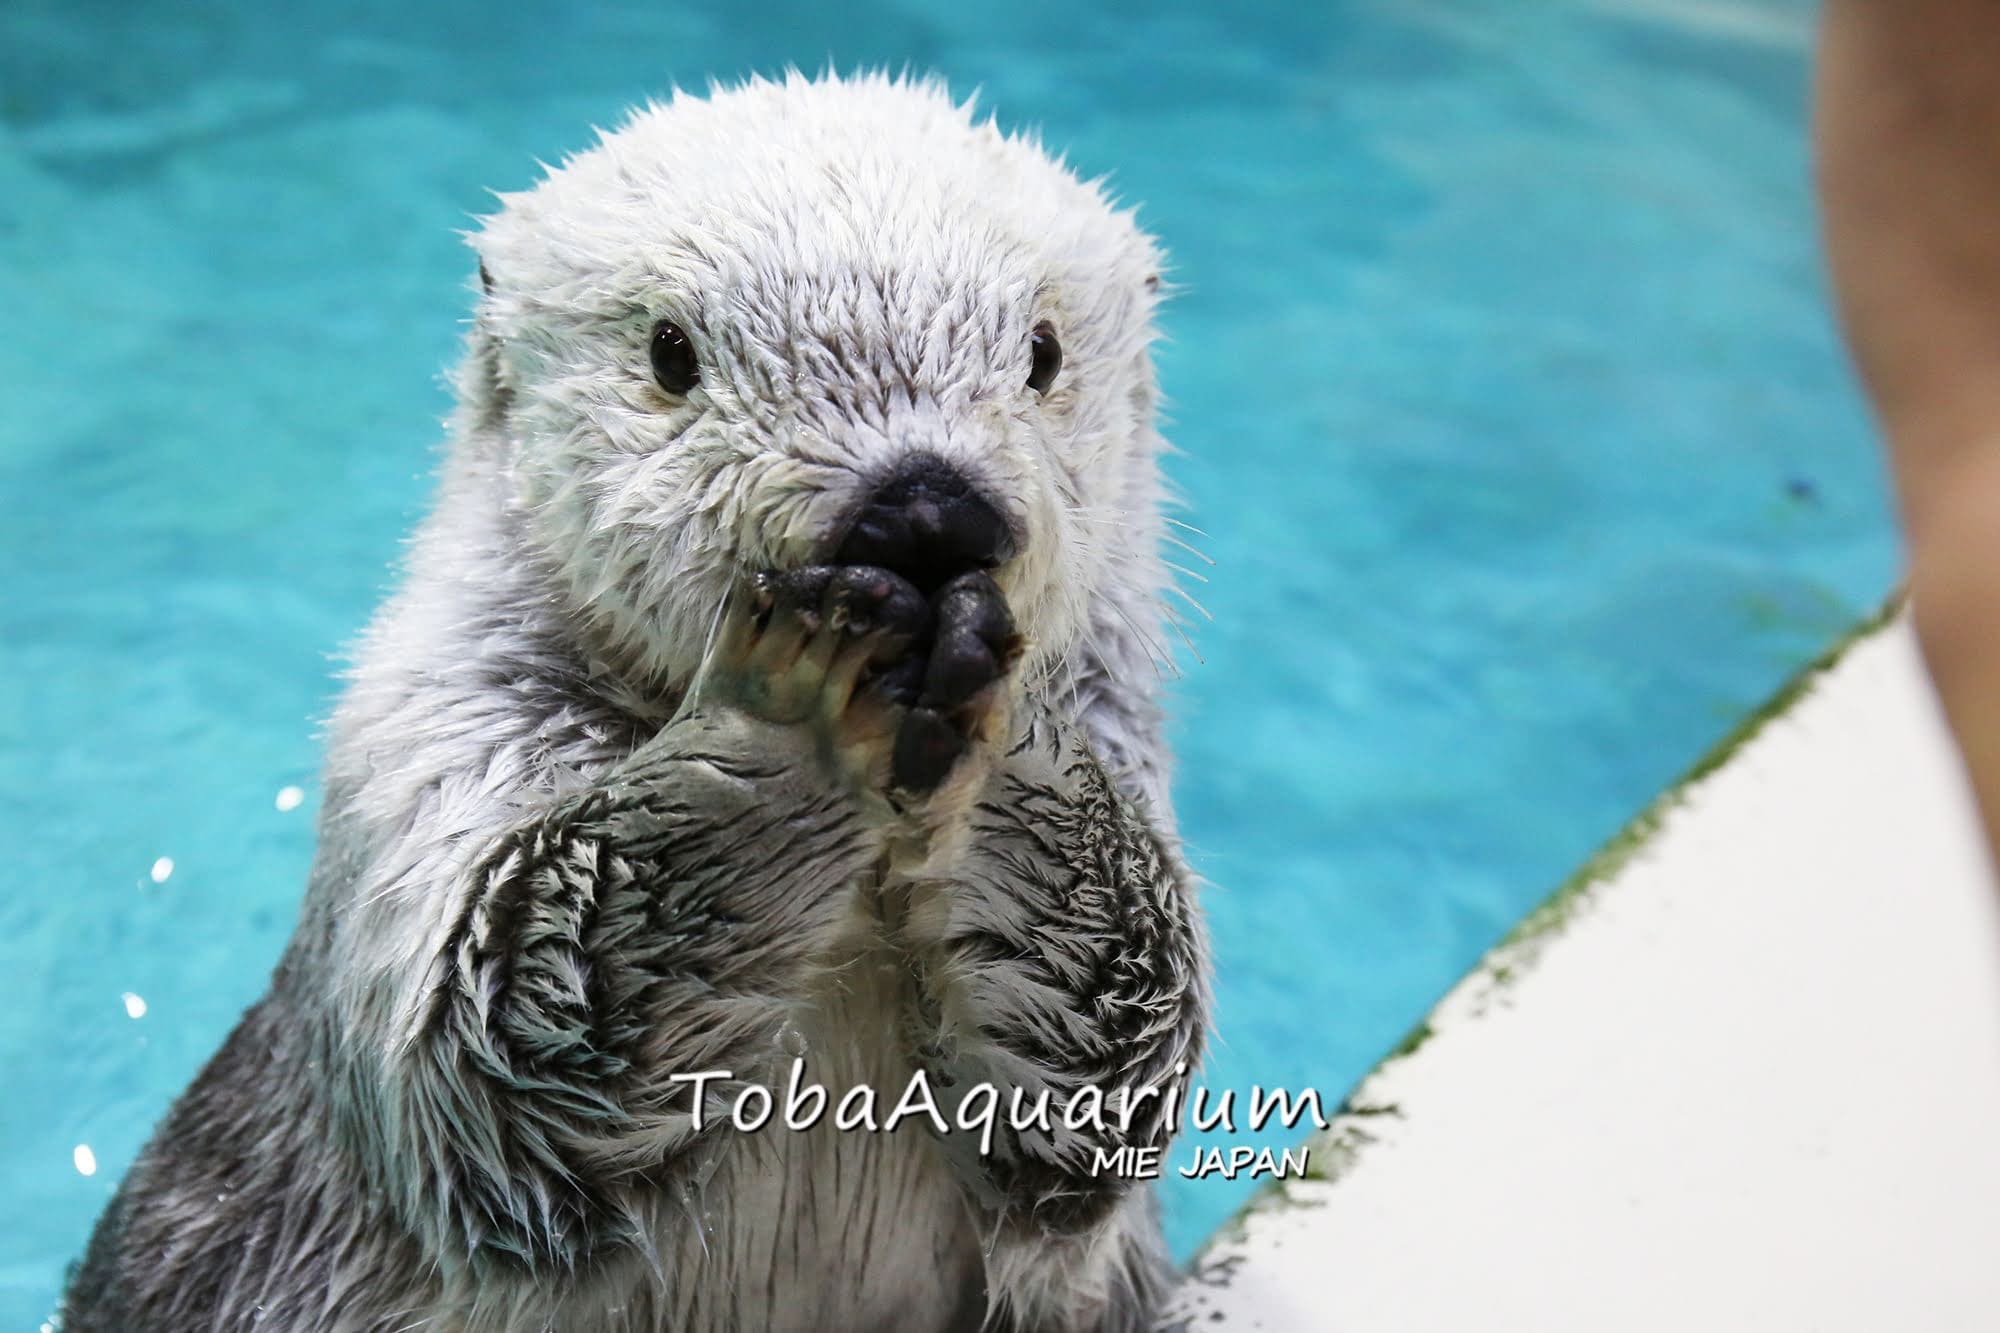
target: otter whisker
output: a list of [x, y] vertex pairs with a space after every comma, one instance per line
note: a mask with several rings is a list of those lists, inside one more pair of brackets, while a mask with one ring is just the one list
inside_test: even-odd
[[1167, 679], [1170, 671], [1173, 679], [1179, 679], [1182, 674], [1178, 665], [1156, 636], [1150, 634], [1137, 623], [1126, 609], [1115, 601], [1107, 602], [1131, 631], [1154, 665], [1157, 674], [1162, 680]]
[[[1081, 523], [1106, 525], [1121, 529], [1133, 526], [1124, 515], [1124, 511], [1107, 511], [1096, 514], [1087, 513], [1081, 510], [1073, 510], [1070, 517]], [[1216, 567], [1217, 561], [1199, 548], [1170, 532], [1157, 533], [1158, 540], [1178, 548], [1209, 567]], [[1170, 568], [1201, 581], [1207, 581], [1204, 577], [1181, 565], [1162, 561]]]
[[1163, 540], [1189, 553], [1212, 568], [1216, 565], [1216, 561], [1198, 548], [1185, 541], [1170, 534], [1163, 533], [1161, 536]]
[[1184, 589], [1175, 584], [1169, 583], [1166, 587], [1167, 591], [1181, 598], [1187, 603], [1206, 620], [1213, 622], [1214, 617], [1201, 602]]
[[[1192, 553], [1205, 562], [1212, 565], [1214, 561], [1198, 548], [1173, 533], [1162, 532], [1160, 538]], [[1101, 508], [1096, 512], [1103, 517], [1098, 521], [1121, 523], [1133, 516], [1130, 511], [1112, 508]], [[1140, 517], [1160, 520], [1201, 537], [1209, 536], [1204, 531], [1183, 523], [1179, 523], [1158, 514], [1147, 514]], [[1090, 522], [1092, 517], [1078, 511], [1076, 516]]]
[[706, 635], [703, 648], [693, 679], [684, 695], [681, 708], [677, 709], [674, 721], [678, 720], [699, 703], [710, 678], [716, 645], [734, 590], [733, 586], [720, 598]]
[[1167, 622], [1180, 638], [1194, 657], [1198, 664], [1205, 665], [1205, 661], [1179, 617], [1168, 614]]

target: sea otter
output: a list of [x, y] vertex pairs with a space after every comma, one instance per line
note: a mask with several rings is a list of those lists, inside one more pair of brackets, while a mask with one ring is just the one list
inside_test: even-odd
[[[929, 81], [788, 77], [649, 106], [487, 218], [477, 234], [477, 302], [437, 504], [411, 547], [404, 584], [367, 630], [331, 725], [316, 858], [300, 922], [269, 987], [159, 1126], [98, 1226], [65, 1298], [64, 1333], [737, 1330], [1133, 1329], [1149, 1325], [1172, 1275], [1150, 1189], [1103, 1167], [1118, 1148], [1165, 1146], [1206, 1028], [1205, 936], [1168, 801], [1158, 670], [1168, 585], [1150, 345], [1161, 255], [1130, 218], [1024, 138], [1007, 136]], [[746, 1089], [780, 1088], [797, 1068], [836, 1094], [926, 1086], [948, 1118], [977, 1094], [1058, 1108], [979, 1142], [919, 1116], [890, 1131], [732, 1123]], [[1106, 1115], [1062, 1116], [1090, 1088], [1105, 1094]]]

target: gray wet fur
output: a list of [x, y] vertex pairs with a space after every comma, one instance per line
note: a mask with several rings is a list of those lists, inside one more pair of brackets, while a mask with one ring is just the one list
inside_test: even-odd
[[[874, 430], [874, 454], [815, 487], [812, 513], [720, 560], [709, 619], [662, 648], [584, 596], [544, 496], [520, 498], [531, 382], [508, 359], [506, 319], [481, 315], [460, 380], [461, 406], [437, 507], [417, 537], [404, 586], [372, 625], [331, 728], [317, 855], [300, 923], [269, 988], [170, 1112], [123, 1182], [72, 1279], [61, 1320], [65, 1333], [176, 1333], [257, 1328], [305, 1331], [1137, 1329], [1149, 1326], [1173, 1277], [1150, 1187], [1090, 1171], [1096, 1148], [1164, 1145], [1173, 1131], [1156, 1099], [1125, 1128], [1006, 1132], [988, 1157], [915, 1121], [893, 1132], [729, 1128], [726, 1108], [746, 1083], [781, 1084], [795, 1056], [830, 1091], [875, 1084], [885, 1110], [919, 1068], [946, 1099], [982, 1082], [1025, 1092], [1184, 1086], [1200, 1053], [1208, 993], [1202, 924], [1171, 822], [1153, 656], [1162, 614], [1150, 369], [1133, 361], [1115, 391], [1144, 406], [1112, 477], [1062, 479], [1064, 505], [1112, 504], [1051, 562], [1033, 503], [1011, 504], [1028, 555], [999, 575], [1029, 649], [967, 712], [967, 750], [937, 793], [894, 792], [884, 778], [899, 707], [853, 685], [852, 667], [916, 648], [815, 606], [755, 596], [759, 568], [803, 566], [837, 534], [837, 516], [919, 435]], [[894, 109], [938, 115], [939, 90], [878, 79], [854, 85]], [[1157, 255], [1133, 240], [1134, 264], [1104, 272], [1149, 309]], [[705, 1130], [673, 1072], [733, 1069], [710, 1093]], [[484, 311], [508, 299], [509, 253], [483, 257]], [[966, 459], [991, 490], [1009, 485], [1000, 449]], [[790, 82], [758, 95], [816, 96], [839, 81]], [[1087, 376], [1092, 343], [1079, 315], [1075, 361]]]

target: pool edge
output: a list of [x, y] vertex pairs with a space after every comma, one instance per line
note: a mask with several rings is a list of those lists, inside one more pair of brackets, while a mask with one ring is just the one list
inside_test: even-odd
[[1823, 678], [1861, 645], [1892, 629], [1908, 606], [1907, 588], [1898, 585], [1874, 611], [1858, 619], [1713, 743], [1680, 775], [1620, 827], [1500, 938], [1356, 1084], [1343, 1100], [1326, 1127], [1306, 1137], [1308, 1170], [1290, 1179], [1270, 1177], [1209, 1235], [1181, 1269], [1191, 1284], [1215, 1279], [1215, 1251], [1245, 1241], [1249, 1222], [1257, 1215], [1318, 1206], [1295, 1195], [1294, 1182], [1304, 1181], [1320, 1187], [1333, 1187], [1375, 1139], [1369, 1124], [1383, 1116], [1401, 1114], [1393, 1102], [1369, 1098], [1369, 1092], [1393, 1067], [1421, 1051], [1438, 1031], [1478, 1018], [1486, 1005], [1535, 967], [1546, 944], [1563, 936], [1578, 917], [1660, 833], [1670, 816], [1749, 744], [1806, 700]]

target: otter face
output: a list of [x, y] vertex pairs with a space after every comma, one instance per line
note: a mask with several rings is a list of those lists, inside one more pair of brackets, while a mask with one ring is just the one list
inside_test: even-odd
[[485, 364], [465, 377], [470, 409], [535, 545], [559, 574], [579, 618], [656, 681], [684, 682], [699, 665], [725, 603], [759, 572], [830, 563], [885, 566], [928, 593], [969, 569], [991, 569], [1034, 661], [1061, 658], [1090, 622], [1093, 603], [1130, 563], [1153, 559], [1153, 382], [1148, 355], [1159, 254], [1131, 220], [1029, 143], [973, 122], [939, 87], [879, 79], [809, 81], [796, 77], [651, 107], [503, 207], [476, 238], [485, 286], [474, 343]]

